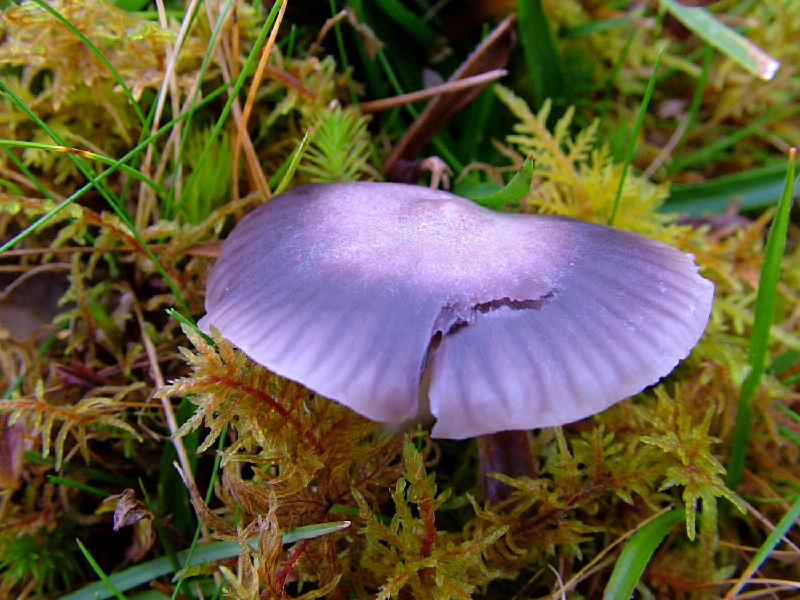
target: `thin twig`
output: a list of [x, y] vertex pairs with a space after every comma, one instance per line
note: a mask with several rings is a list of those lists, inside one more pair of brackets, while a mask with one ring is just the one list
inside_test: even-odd
[[[765, 527], [770, 533], [775, 529], [775, 525], [768, 520], [763, 514], [745, 500], [740, 498], [741, 501], [750, 513], [756, 517]], [[785, 535], [781, 538], [784, 543], [786, 543], [795, 553], [800, 554], [800, 548], [795, 544]]]
[[[188, 455], [180, 437], [175, 435], [178, 430], [178, 425], [171, 402], [168, 397], [161, 397], [161, 403], [170, 433], [170, 437], [182, 468], [186, 477], [194, 484], [194, 477]], [[144, 347], [149, 360], [151, 373], [156, 385], [156, 390], [161, 389], [166, 385], [159, 364], [156, 348], [146, 331], [145, 322], [138, 300], [131, 289], [131, 294], [133, 298], [133, 307], [138, 321]]]
[[682, 139], [690, 121], [689, 115], [687, 114], [681, 117], [679, 124], [673, 134], [656, 157], [642, 174], [641, 177], [649, 180], [652, 176], [670, 156]]
[[390, 109], [422, 100], [438, 95], [455, 92], [463, 89], [487, 83], [499, 79], [507, 74], [506, 69], [495, 69], [481, 74], [454, 81], [448, 82], [421, 90], [388, 98], [359, 103], [359, 109], [365, 113], [377, 112]]

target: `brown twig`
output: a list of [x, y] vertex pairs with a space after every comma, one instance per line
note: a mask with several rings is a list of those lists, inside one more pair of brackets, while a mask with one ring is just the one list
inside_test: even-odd
[[388, 98], [359, 103], [359, 109], [365, 113], [379, 112], [433, 97], [439, 95], [451, 93], [475, 86], [487, 84], [508, 74], [505, 69], [494, 69], [478, 75], [468, 77], [454, 81], [450, 81], [421, 90]]

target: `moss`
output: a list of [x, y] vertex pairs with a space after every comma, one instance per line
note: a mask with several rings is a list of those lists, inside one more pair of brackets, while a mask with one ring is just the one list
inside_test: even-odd
[[[311, 125], [309, 149], [288, 182], [375, 178], [388, 123], [339, 106], [351, 77], [333, 58], [302, 53], [316, 33], [303, 25], [272, 50], [262, 80], [255, 82], [249, 128], [232, 118], [181, 213], [177, 204], [223, 102], [207, 104], [168, 139], [154, 139], [152, 163], [133, 158], [135, 177], [115, 171], [105, 181], [120, 210], [114, 214], [95, 189], [70, 197], [84, 182], [75, 165], [8, 95], [0, 98], [0, 135], [9, 142], [38, 140], [45, 145], [21, 150], [9, 143], [3, 161], [0, 237], [8, 240], [44, 216], [47, 220], [2, 258], [3, 278], [56, 259], [70, 267], [70, 285], [46, 346], [0, 338], [0, 373], [9, 391], [0, 406], [1, 431], [21, 432], [18, 444], [0, 446], [0, 595], [43, 597], [71, 586], [79, 579], [67, 536], [104, 539], [111, 517], [92, 514], [100, 501], [87, 487], [114, 495], [141, 482], [146, 493], [163, 490], [147, 505], [160, 529], [152, 556], [190, 545], [190, 536], [179, 537], [164, 506], [170, 443], [196, 454], [196, 469], [182, 473], [195, 512], [205, 526], [201, 543], [222, 538], [240, 543], [238, 558], [182, 575], [206, 584], [219, 574], [229, 595], [244, 598], [498, 598], [540, 596], [562, 589], [572, 597], [599, 597], [607, 577], [614, 543], [661, 510], [676, 505], [686, 509], [686, 525], [664, 541], [639, 586], [657, 597], [719, 598], [720, 581], [740, 572], [750, 555], [729, 550], [762, 543], [761, 522], [734, 509], [745, 499], [772, 523], [781, 518], [799, 486], [797, 434], [800, 300], [800, 247], [794, 238], [785, 258], [769, 355], [789, 357], [769, 372], [755, 400], [756, 417], [743, 485], [735, 493], [722, 484], [739, 387], [747, 372], [747, 351], [770, 211], [752, 220], [715, 218], [690, 225], [660, 211], [669, 188], [628, 171], [616, 225], [662, 240], [694, 255], [703, 273], [717, 285], [709, 329], [692, 355], [659, 385], [583, 422], [535, 433], [537, 478], [501, 478], [516, 491], [505, 503], [492, 506], [482, 500], [472, 442], [436, 443], [423, 432], [395, 437], [347, 409], [267, 371], [218, 337], [208, 340], [163, 312], [185, 301], [188, 314], [201, 315], [205, 278], [220, 239], [238, 217], [264, 200], [255, 179], [279, 174]], [[99, 155], [118, 157], [131, 149], [146, 130], [130, 98], [149, 114], [164, 84], [167, 44], [175, 41], [179, 23], [160, 28], [144, 14], [125, 13], [103, 1], [51, 4], [94, 43], [133, 94], [129, 98], [93, 52], [40, 6], [25, 1], [4, 11], [0, 58], [7, 86], [68, 143]], [[636, 14], [622, 29], [559, 39], [570, 60], [596, 54], [598, 71], [584, 74], [588, 97], [548, 129], [549, 105], [535, 115], [510, 87], [495, 90], [516, 125], [494, 146], [513, 166], [532, 156], [535, 182], [518, 209], [607, 222], [622, 173], [610, 131], [624, 134], [658, 45], [666, 46], [670, 83], [657, 85], [655, 105], [675, 98], [685, 103], [701, 70], [690, 58], [695, 42], [650, 15]], [[698, 115], [709, 125], [690, 131], [684, 143], [690, 153], [748, 123], [759, 112], [780, 109], [797, 85], [794, 75], [765, 87], [724, 60], [713, 60]], [[190, 28], [174, 81], [174, 101], [183, 103], [197, 80], [202, 97], [225, 86], [224, 68], [240, 67], [255, 37], [260, 10], [236, 1], [236, 17], [221, 28], [229, 63], [207, 51], [211, 27], [202, 13]], [[789, 64], [796, 54], [797, 11], [790, 0], [746, 5], [745, 17], [764, 24], [747, 32]], [[775, 118], [762, 135], [749, 138], [706, 170], [711, 173], [753, 164], [797, 133], [797, 120]], [[619, 15], [605, 5], [550, 2], [545, 5], [561, 32]], [[651, 110], [637, 160], [645, 161], [674, 129], [671, 119]], [[284, 547], [281, 535], [294, 527], [350, 519], [349, 528]], [[763, 576], [798, 580], [797, 562], [768, 561]], [[167, 407], [181, 398], [193, 409], [174, 437]], [[42, 542], [50, 551], [23, 565], [18, 557]], [[599, 119], [596, 105], [607, 85], [616, 92]], [[237, 142], [252, 145], [253, 161], [236, 156]], [[103, 566], [109, 572], [123, 565], [115, 554]], [[200, 81], [198, 68], [207, 57], [210, 65]]]

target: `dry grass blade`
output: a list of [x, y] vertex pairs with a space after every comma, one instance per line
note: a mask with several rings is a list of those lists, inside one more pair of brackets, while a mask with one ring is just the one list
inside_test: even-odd
[[[239, 157], [242, 146], [244, 143], [248, 167], [250, 172], [256, 183], [256, 187], [264, 199], [270, 197], [270, 191], [266, 176], [260, 165], [247, 130], [247, 126], [255, 101], [255, 97], [267, 66], [268, 59], [273, 49], [278, 32], [284, 16], [288, 0], [282, 0], [278, 14], [267, 41], [262, 50], [261, 57], [253, 77], [244, 107], [240, 115], [236, 120], [236, 135], [232, 150], [233, 154], [233, 173], [238, 172]], [[234, 197], [238, 197], [237, 189], [234, 189]]]

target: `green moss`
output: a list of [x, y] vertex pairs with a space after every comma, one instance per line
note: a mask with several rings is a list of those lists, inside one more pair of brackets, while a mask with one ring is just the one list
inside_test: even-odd
[[[649, 179], [639, 175], [677, 130], [670, 101], [688, 102], [703, 72], [709, 78], [692, 119], [706, 124], [688, 129], [681, 152], [666, 158], [685, 161], [693, 179], [752, 165], [797, 138], [798, 119], [782, 117], [799, 84], [792, 72], [767, 87], [722, 59], [696, 60], [699, 45], [651, 12], [617, 11], [616, 5], [545, 2], [558, 50], [584, 97], [551, 126], [551, 103], [535, 114], [521, 98], [519, 80], [483, 96], [503, 102], [481, 130], [440, 139], [491, 139], [493, 153], [471, 157], [500, 186], [530, 156], [534, 184], [518, 209], [607, 222], [622, 175], [615, 138], [625, 139], [657, 50], [665, 46], [664, 68], [633, 164], [624, 182], [616, 225], [657, 238], [695, 255], [702, 274], [716, 282], [716, 298], [707, 332], [692, 355], [660, 385], [578, 424], [535, 432], [536, 478], [502, 478], [515, 492], [495, 507], [483, 502], [472, 442], [435, 443], [423, 431], [403, 438], [386, 435], [377, 425], [259, 366], [218, 337], [210, 341], [164, 314], [184, 298], [190, 314], [202, 314], [205, 279], [220, 239], [238, 217], [266, 199], [258, 182], [278, 174], [310, 125], [314, 133], [291, 183], [375, 178], [400, 117], [376, 115], [369, 121], [353, 106], [340, 107], [354, 78], [331, 57], [304, 53], [317, 33], [315, 24], [280, 32], [260, 80], [253, 81], [251, 118], [245, 127], [234, 113], [192, 189], [183, 190], [228, 91], [132, 154], [129, 163], [138, 177], [116, 171], [106, 176], [107, 190], [123, 210], [113, 213], [93, 188], [74, 194], [85, 182], [76, 166], [8, 95], [0, 97], [0, 136], [6, 139], [0, 235], [9, 240], [43, 216], [50, 219], [3, 256], [2, 268], [13, 275], [52, 260], [69, 263], [71, 285], [48, 347], [0, 339], [0, 374], [9, 389], [0, 417], [25, 431], [25, 448], [10, 449], [23, 460], [0, 493], [0, 596], [63, 591], [78, 578], [66, 533], [85, 539], [111, 528], [92, 514], [98, 500], [47, 475], [68, 470], [73, 480], [113, 495], [140, 482], [153, 497], [155, 515], [170, 490], [155, 484], [167, 444], [181, 445], [190, 430], [200, 437], [196, 472], [181, 474], [207, 538], [238, 540], [242, 549], [237, 563], [211, 564], [185, 575], [186, 581], [211, 586], [216, 575], [230, 594], [242, 598], [482, 598], [539, 597], [563, 589], [568, 597], [599, 597], [609, 572], [615, 543], [661, 510], [677, 505], [687, 512], [686, 526], [665, 539], [638, 586], [658, 598], [719, 598], [722, 579], [740, 574], [745, 562], [725, 545], [758, 546], [764, 537], [759, 520], [728, 508], [745, 498], [768, 520], [777, 521], [798, 490], [797, 400], [799, 364], [796, 358], [769, 372], [754, 401], [755, 419], [743, 484], [736, 495], [722, 484], [739, 387], [747, 373], [747, 351], [770, 211], [749, 222], [721, 215], [692, 226], [662, 212], [670, 160]], [[138, 115], [152, 113], [162, 91], [167, 114], [184, 104], [196, 81], [202, 98], [225, 86], [224, 69], [237, 73], [258, 30], [260, 9], [235, 1], [235, 15], [221, 28], [221, 54], [207, 49], [212, 29], [203, 10], [189, 29], [172, 83], [164, 85], [167, 45], [175, 42], [179, 22], [161, 28], [147, 14], [122, 12], [103, 1], [51, 4], [96, 46], [129, 90], [130, 97], [105, 65], [71, 30], [34, 2], [12, 5], [4, 13], [0, 58], [6, 84], [47, 125], [74, 147], [117, 158], [135, 147], [150, 126]], [[800, 351], [800, 246], [793, 231], [778, 292], [769, 355], [791, 357]], [[772, 0], [743, 6], [747, 33], [788, 64], [796, 62], [797, 10], [792, 0]], [[280, 537], [287, 529], [350, 518], [350, 528], [283, 547]], [[764, 131], [736, 141], [733, 151], [692, 158], [692, 153], [736, 135], [766, 111]], [[196, 409], [177, 432], [170, 429], [168, 403], [182, 397]], [[798, 580], [797, 563], [767, 561], [763, 576]], [[192, 540], [171, 537], [170, 515], [161, 515], [166, 535], [154, 552], [184, 549]], [[418, 55], [391, 57], [409, 73], [419, 72]], [[15, 149], [14, 141], [33, 141], [41, 145]]]

